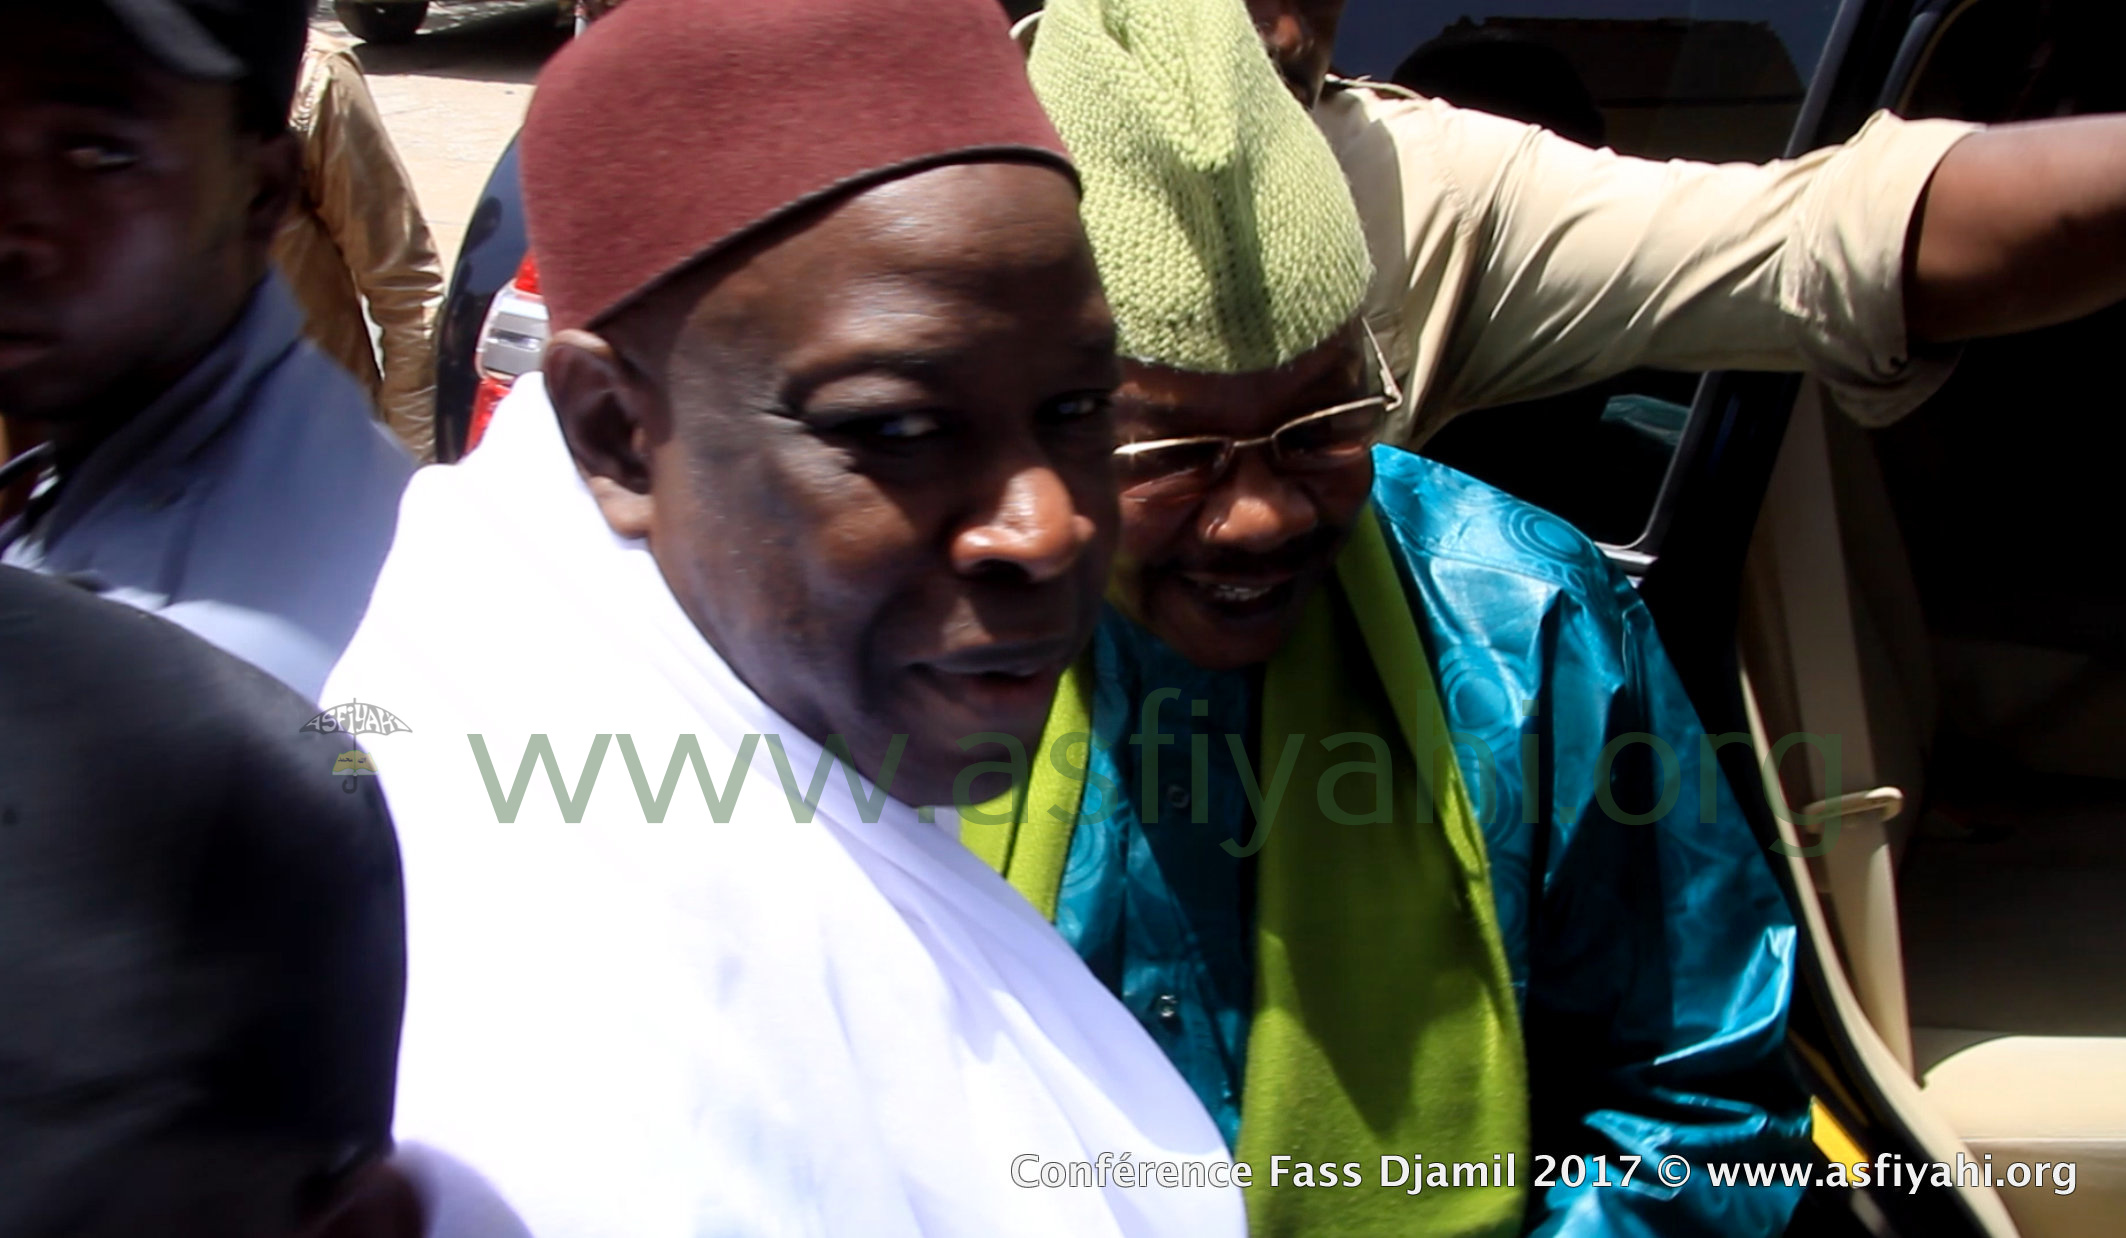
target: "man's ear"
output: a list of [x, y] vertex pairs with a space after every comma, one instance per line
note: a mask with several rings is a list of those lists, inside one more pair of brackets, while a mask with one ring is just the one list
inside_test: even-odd
[[576, 328], [558, 332], [547, 345], [542, 368], [548, 394], [571, 452], [609, 526], [621, 537], [643, 538], [649, 534], [653, 509], [648, 458], [650, 438], [647, 421], [654, 395], [645, 379], [602, 337]]
[[256, 148], [251, 152], [255, 173], [253, 197], [247, 208], [247, 233], [255, 242], [269, 247], [300, 197], [303, 172], [303, 150], [301, 140], [293, 131], [284, 130], [271, 136], [258, 138]]

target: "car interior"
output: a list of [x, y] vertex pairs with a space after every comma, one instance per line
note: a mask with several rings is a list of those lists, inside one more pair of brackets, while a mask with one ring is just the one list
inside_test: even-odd
[[[1815, 65], [1828, 26], [1801, 6], [1769, 2], [1723, 7], [1718, 17], [1646, 17], [1640, 7], [1603, 0], [1570, 17], [1529, 16], [1515, 0], [1425, 0], [1403, 5], [1351, 4], [1338, 45], [1338, 69], [1391, 81], [1430, 97], [1544, 126], [1575, 141], [1645, 158], [1762, 161], [1781, 155], [1805, 96], [1803, 67]], [[1601, 544], [1630, 548], [1645, 534], [1691, 407], [1700, 376], [1639, 369], [1591, 386], [1458, 418], [1425, 442], [1420, 451], [1565, 517]], [[1527, 451], [1530, 441], [1550, 445], [1544, 452]]]
[[[1741, 661], [1763, 740], [1800, 732], [1840, 738], [1835, 776], [1821, 748], [1794, 745], [1770, 794], [1827, 821], [1789, 836], [1818, 855], [1791, 860], [1817, 946], [1835, 966], [1839, 1015], [1868, 1042], [1879, 1083], [1934, 1157], [2077, 1164], [2075, 1192], [2015, 1188], [1970, 1201], [1988, 1231], [2051, 1238], [2117, 1234], [2126, 1211], [2126, 728], [2126, 581], [2101, 551], [2101, 529], [2117, 526], [2111, 463], [2096, 441], [2111, 342], [2126, 323], [2120, 307], [2071, 324], [1964, 348], [1953, 375], [1920, 411], [1887, 430], [1863, 431], [1804, 390], [1770, 486], [1745, 577]], [[2115, 67], [2126, 11], [2085, 0], [1972, 0], [1946, 11], [1898, 101], [1905, 114], [1997, 122], [2126, 109], [2126, 83]]]
[[[1932, 1160], [2076, 1163], [2075, 1190], [1955, 1188], [1983, 1232], [2035, 1238], [2117, 1234], [2126, 1198], [2126, 585], [2088, 533], [2112, 526], [2110, 462], [2082, 414], [2104, 407], [2106, 345], [2126, 323], [2123, 306], [2068, 325], [1963, 348], [1952, 376], [1922, 409], [1887, 430], [1869, 431], [1826, 409], [1819, 389], [1803, 386], [1745, 565], [1740, 654], [1758, 753], [1785, 754], [1766, 795], [1783, 814], [1793, 878], [1838, 1018], [1885, 1101]], [[1621, 19], [1596, 3], [1584, 19], [1528, 18], [1481, 2], [1349, 7], [1338, 64], [1466, 105], [1515, 116], [1646, 156], [1767, 159], [1780, 153], [1824, 35], [1770, 4], [1761, 22]], [[1557, 512], [1611, 548], [1630, 548], [1649, 524], [1697, 377], [1640, 371], [1599, 386], [1457, 420], [1421, 450]], [[2126, 80], [2115, 69], [2126, 9], [2104, 0], [1966, 0], [1913, 7], [1927, 36], [1885, 100], [1906, 115], [1993, 122], [2126, 110]], [[1820, 1063], [1819, 1146], [1862, 1152], [1839, 1125], [1838, 1070]], [[1602, 54], [1628, 33], [1630, 57]], [[1530, 440], [1570, 445], [1529, 454]], [[1826, 744], [1772, 742], [1805, 733]]]

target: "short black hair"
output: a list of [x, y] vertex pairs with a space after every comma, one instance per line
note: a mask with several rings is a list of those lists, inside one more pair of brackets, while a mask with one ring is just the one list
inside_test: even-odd
[[155, 1146], [251, 1144], [304, 1162], [292, 1193], [366, 1163], [388, 1151], [404, 976], [403, 905], [395, 838], [373, 779], [347, 794], [330, 770], [345, 737], [301, 732], [316, 708], [276, 681], [164, 620], [14, 568], [0, 568], [0, 1010], [0, 1234], [63, 1233], [122, 1186], [110, 1173]]

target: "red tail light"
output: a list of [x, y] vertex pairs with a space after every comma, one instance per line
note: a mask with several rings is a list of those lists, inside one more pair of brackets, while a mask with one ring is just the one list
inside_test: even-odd
[[481, 441], [497, 406], [520, 374], [536, 369], [547, 335], [546, 314], [534, 260], [527, 254], [512, 281], [496, 294], [482, 328], [474, 357], [479, 376], [464, 451], [468, 453]]
[[483, 375], [477, 384], [464, 450], [467, 454], [480, 443], [498, 405], [507, 394], [512, 384], [506, 380]]

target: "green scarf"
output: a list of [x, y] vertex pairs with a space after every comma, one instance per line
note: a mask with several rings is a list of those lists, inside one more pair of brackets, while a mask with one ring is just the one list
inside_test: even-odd
[[[1526, 1068], [1517, 1010], [1494, 910], [1484, 844], [1457, 767], [1424, 648], [1378, 519], [1368, 508], [1337, 566], [1337, 583], [1310, 601], [1294, 635], [1266, 667], [1256, 782], [1258, 858], [1256, 1008], [1250, 1034], [1238, 1158], [1253, 1166], [1248, 1205], [1254, 1235], [1511, 1235], [1520, 1230], [1530, 1167]], [[981, 814], [1004, 825], [965, 825], [962, 838], [1052, 920], [1083, 787], [1046, 754], [1090, 735], [1089, 671], [1082, 663], [1065, 678], [1022, 798], [1002, 797]], [[1323, 1162], [1355, 1166], [1363, 1186], [1321, 1185]], [[1484, 1165], [1492, 1184], [1452, 1183], [1455, 1163]], [[1412, 1197], [1410, 1177], [1383, 1156], [1404, 1158], [1422, 1191]], [[1511, 1157], [1515, 1186], [1504, 1187], [1496, 1173]], [[1274, 797], [1278, 769], [1290, 761], [1283, 797]], [[1273, 1185], [1273, 1156], [1287, 1159]], [[1297, 1183], [1305, 1163], [1316, 1186]]]

